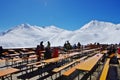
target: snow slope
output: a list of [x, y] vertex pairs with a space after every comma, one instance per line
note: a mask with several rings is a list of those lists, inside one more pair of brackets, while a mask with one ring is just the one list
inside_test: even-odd
[[44, 27], [32, 26], [28, 24], [22, 24], [15, 27], [16, 28], [11, 29], [6, 32], [4, 32], [4, 34], [0, 36], [0, 45], [2, 45], [4, 47], [35, 47], [38, 43], [39, 45], [40, 41], [47, 41], [52, 37], [55, 35], [59, 34], [61, 32], [65, 30], [61, 29], [60, 29], [54, 26]]
[[82, 44], [95, 43], [93, 42], [108, 43], [119, 43], [120, 41], [120, 36], [119, 38], [120, 30], [120, 24], [115, 24], [108, 22], [99, 21], [95, 20], [92, 20], [79, 29], [74, 31], [70, 31], [58, 28], [59, 27], [53, 26], [42, 27], [36, 26], [32, 26], [28, 24], [23, 24], [16, 26], [16, 27], [5, 32], [0, 34], [0, 45], [4, 47], [4, 48], [8, 48], [23, 47], [35, 47], [41, 42], [39, 41], [44, 41], [44, 45], [46, 45], [47, 41], [50, 41], [52, 46], [64, 46], [62, 45], [66, 42], [65, 41], [69, 40], [71, 44], [78, 43], [76, 42], [81, 42]]

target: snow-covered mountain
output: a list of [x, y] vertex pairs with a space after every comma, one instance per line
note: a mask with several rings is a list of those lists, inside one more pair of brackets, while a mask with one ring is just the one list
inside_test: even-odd
[[115, 24], [108, 22], [99, 21], [95, 20], [92, 20], [79, 29], [74, 31], [70, 31], [58, 28], [59, 27], [53, 26], [42, 27], [36, 26], [32, 26], [28, 24], [23, 24], [19, 25], [14, 28], [0, 34], [0, 46], [3, 46], [5, 48], [22, 47], [35, 47], [41, 42], [39, 41], [44, 41], [44, 45], [48, 44], [47, 43], [47, 41], [50, 41], [52, 46], [64, 46], [62, 45], [66, 42], [65, 41], [69, 40], [71, 44], [78, 43], [76, 42], [81, 42], [82, 44], [95, 43], [93, 42], [108, 43], [119, 43], [120, 41], [120, 36], [119, 38], [120, 30], [120, 24]]
[[[92, 21], [87, 24], [86, 24], [80, 29], [75, 32], [81, 32], [85, 34], [87, 36], [83, 39], [87, 40], [87, 42], [91, 42], [89, 41], [94, 42], [107, 43], [111, 44], [112, 43], [119, 43], [120, 41], [120, 36], [119, 38], [120, 30], [120, 24], [115, 24], [108, 22], [99, 21], [95, 20], [92, 20]], [[88, 39], [85, 39], [86, 38]]]
[[28, 24], [23, 24], [19, 25], [14, 28], [7, 31], [3, 33], [4, 34], [0, 36], [0, 45], [2, 45], [4, 47], [35, 47], [38, 43], [39, 45], [40, 41], [47, 41], [49, 40], [56, 35], [64, 31], [65, 31], [65, 30], [58, 28], [54, 26], [45, 27], [33, 26], [32, 26]]

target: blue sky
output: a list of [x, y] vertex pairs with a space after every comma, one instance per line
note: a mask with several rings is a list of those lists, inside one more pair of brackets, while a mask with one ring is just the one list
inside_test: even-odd
[[32, 25], [45, 26], [54, 25], [61, 28], [69, 30], [74, 30], [78, 29], [85, 24], [92, 20], [97, 20], [111, 22], [116, 23], [114, 24], [120, 23], [120, 0], [0, 0], [0, 32], [7, 30], [17, 25], [19, 25], [23, 23], [28, 23]]

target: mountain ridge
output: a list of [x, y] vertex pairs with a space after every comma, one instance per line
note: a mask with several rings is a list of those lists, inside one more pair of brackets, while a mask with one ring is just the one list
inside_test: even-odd
[[120, 30], [120, 24], [114, 24], [109, 22], [105, 22], [96, 20], [93, 20], [91, 21], [80, 28], [80, 29], [72, 31], [67, 30], [59, 28], [53, 25], [45, 27], [36, 26], [33, 26], [29, 24], [22, 24], [15, 27], [5, 32], [1, 35], [0, 36], [0, 45], [6, 48], [17, 47], [35, 47], [41, 42], [39, 41], [44, 41], [45, 46], [46, 44], [47, 43], [45, 42], [50, 41], [52, 46], [63, 46], [65, 42], [65, 41], [69, 40], [72, 45], [75, 43], [80, 42], [83, 44], [93, 43], [96, 42], [109, 44], [107, 43], [119, 43], [120, 41], [120, 36], [119, 38]]

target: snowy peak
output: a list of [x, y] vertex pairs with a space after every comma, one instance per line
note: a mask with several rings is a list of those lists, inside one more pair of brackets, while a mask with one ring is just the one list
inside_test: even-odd
[[53, 25], [51, 26], [49, 26], [45, 27], [45, 30], [49, 32], [55, 33], [65, 31], [65, 30], [57, 27]]
[[83, 26], [82, 28], [81, 26], [81, 30], [86, 30], [98, 24], [99, 22], [97, 20], [93, 20], [91, 21]]
[[117, 29], [115, 28], [119, 29], [120, 28], [120, 24], [115, 24], [108, 22], [99, 21], [95, 20], [94, 20], [90, 21], [90, 22], [86, 24], [82, 27], [81, 28], [80, 30], [86, 31], [87, 30], [93, 30], [91, 31], [95, 30], [104, 31], [104, 30]]
[[33, 27], [29, 24], [22, 24], [17, 26], [19, 28], [29, 28]]
[[18, 25], [13, 28], [8, 30], [9, 31], [4, 32], [4, 35], [8, 34], [7, 35], [12, 33], [13, 34], [14, 32], [14, 34], [18, 33], [16, 34], [20, 34], [24, 33], [24, 36], [26, 32], [27, 34], [30, 33], [35, 33], [33, 34], [38, 33], [36, 34], [41, 33], [50, 33], [48, 32], [53, 33], [64, 31], [64, 29], [61, 29], [53, 25], [51, 26], [46, 26], [42, 27], [38, 26], [34, 25], [36, 26], [33, 26], [29, 24], [22, 24]]
[[96, 21], [98, 20], [93, 20], [83, 26], [81, 29], [83, 30], [95, 27], [95, 26], [99, 27], [101, 25], [105, 23], [106, 22]]
[[15, 31], [15, 32], [19, 30], [30, 29], [33, 27], [29, 24], [21, 24], [19, 25], [14, 27], [3, 33], [6, 33], [4, 34], [10, 33]]
[[49, 26], [41, 26], [43, 27], [39, 26], [35, 26], [37, 25], [33, 26], [29, 24], [22, 24], [17, 26], [16, 25], [15, 29], [34, 29], [32, 30], [36, 29], [47, 30], [54, 30], [52, 31], [57, 30], [64, 30], [62, 29], [61, 29], [53, 25]]
[[14, 30], [18, 29], [22, 29], [20, 30], [25, 29], [33, 29], [35, 27], [33, 26], [32, 26], [29, 24], [26, 23], [24, 24], [17, 25], [14, 29], [13, 27]]

